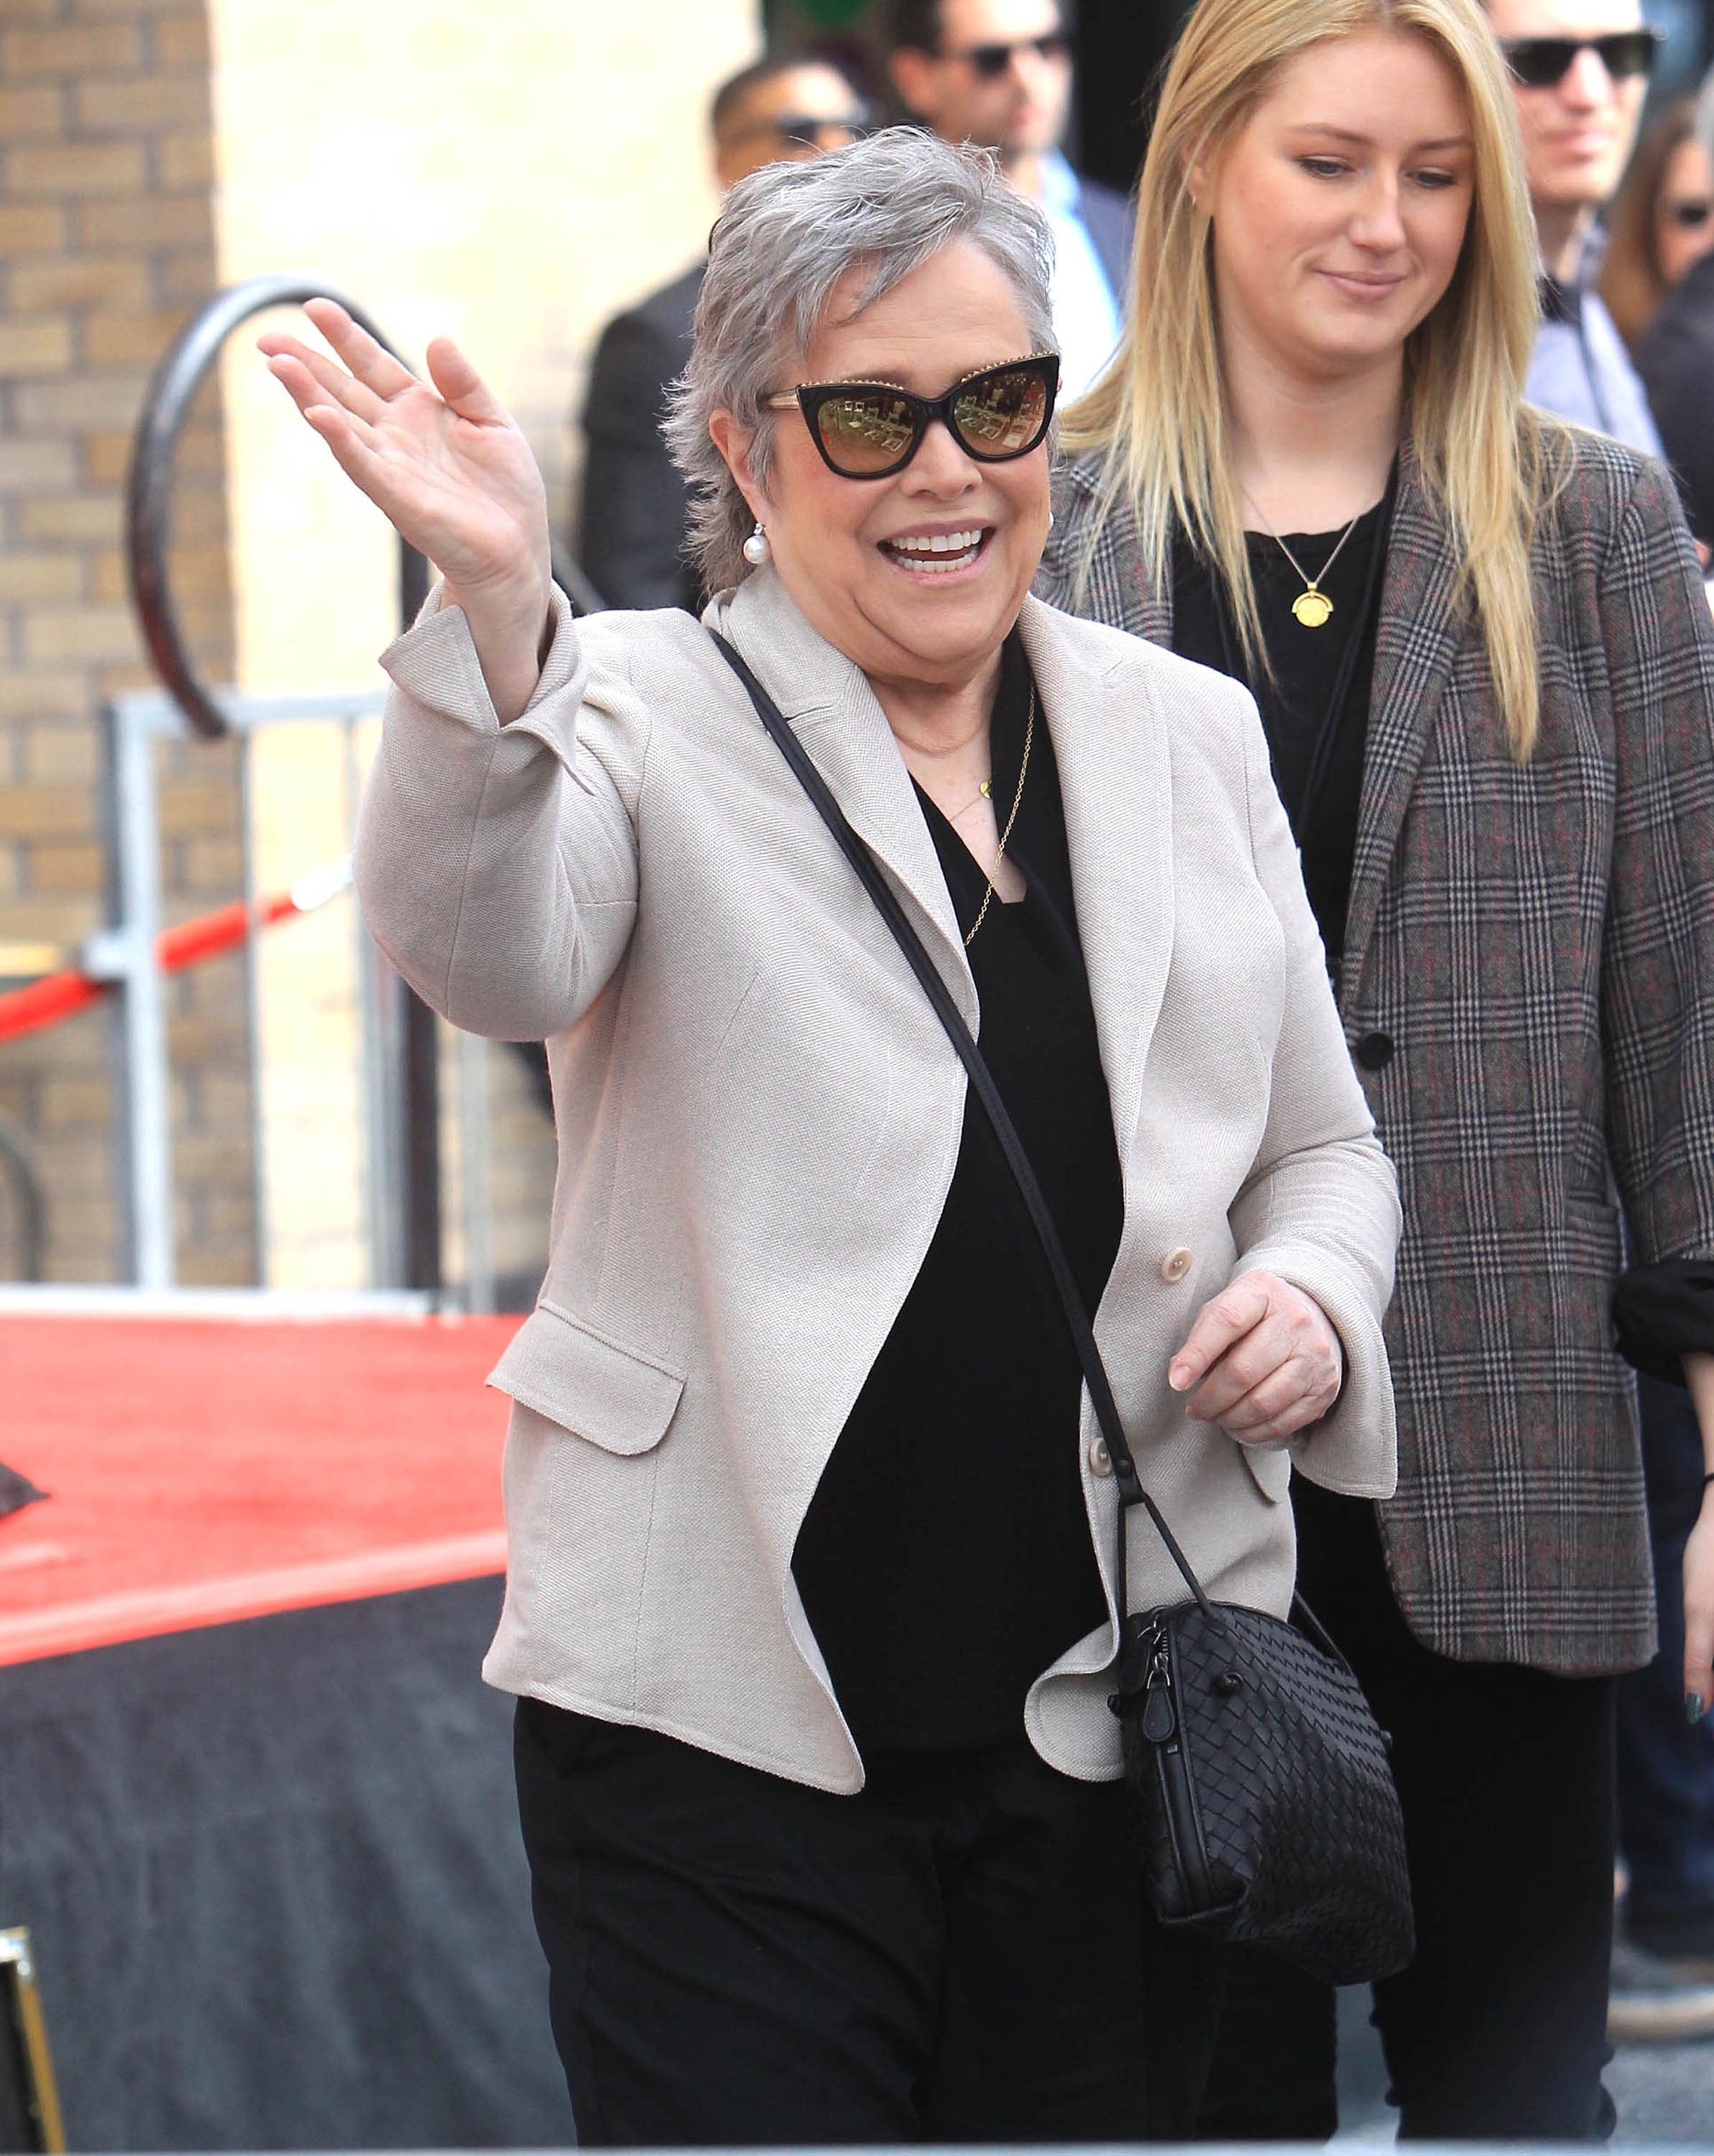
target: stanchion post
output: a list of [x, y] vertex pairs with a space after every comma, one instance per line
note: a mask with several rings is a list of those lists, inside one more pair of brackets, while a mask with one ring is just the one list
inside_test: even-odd
[[[441, 1203], [438, 1045], [435, 1014], [407, 988], [403, 1031], [405, 1253], [407, 1276], [404, 1285], [412, 1289], [438, 1293], [442, 1286]], [[411, 626], [428, 593], [429, 569], [424, 557], [401, 541], [398, 583], [402, 629]]]
[[126, 1194], [127, 1272], [135, 1284], [151, 1290], [170, 1287], [175, 1274], [172, 1141], [167, 1031], [163, 984], [155, 949], [158, 929], [159, 837], [154, 757], [154, 728], [126, 699], [116, 698], [105, 710], [111, 819], [110, 928], [85, 944], [83, 970], [117, 984], [125, 1106], [120, 1142], [122, 1158], [119, 1186]]
[[38, 1988], [29, 1930], [18, 1928], [0, 1930], [0, 2041], [6, 2051], [4, 2076], [0, 2082], [0, 2123], [8, 2135], [4, 2145], [40, 2153], [42, 2156], [61, 2156], [67, 2145]]

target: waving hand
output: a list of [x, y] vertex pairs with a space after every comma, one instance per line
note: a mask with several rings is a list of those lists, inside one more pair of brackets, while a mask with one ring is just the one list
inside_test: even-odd
[[338, 357], [331, 361], [281, 331], [258, 340], [269, 365], [345, 472], [412, 545], [434, 562], [447, 581], [447, 600], [464, 610], [497, 712], [503, 721], [522, 709], [536, 678], [550, 586], [550, 543], [543, 484], [531, 449], [516, 424], [450, 339], [436, 338], [427, 349], [429, 383], [420, 382], [333, 301], [308, 301], [305, 311]]

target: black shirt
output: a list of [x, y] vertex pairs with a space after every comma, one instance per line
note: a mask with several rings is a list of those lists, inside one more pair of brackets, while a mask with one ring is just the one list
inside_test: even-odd
[[[1388, 502], [1362, 516], [1324, 578], [1320, 575], [1341, 534], [1286, 534], [1286, 545], [1333, 602], [1333, 615], [1321, 629], [1304, 629], [1290, 610], [1305, 586], [1275, 539], [1257, 533], [1245, 534], [1263, 636], [1271, 669], [1244, 670], [1235, 628], [1215, 573], [1181, 532], [1173, 557], [1174, 648], [1180, 654], [1247, 681], [1257, 697], [1275, 781], [1299, 845], [1306, 890], [1335, 977], [1342, 949], [1359, 812], [1378, 627]], [[1714, 1262], [1674, 1259], [1625, 1271], [1614, 1298], [1615, 1343], [1627, 1360], [1650, 1374], [1681, 1383], [1683, 1353], [1714, 1351]], [[1311, 794], [1311, 771], [1353, 635], [1359, 640], [1350, 658], [1349, 684], [1327, 743], [1323, 776]]]
[[[1342, 534], [1286, 534], [1286, 544], [1332, 603], [1332, 617], [1320, 628], [1305, 628], [1290, 610], [1306, 587], [1276, 539], [1255, 532], [1245, 536], [1270, 673], [1258, 664], [1250, 670], [1276, 783], [1301, 850], [1306, 886], [1332, 968], [1342, 952], [1356, 839], [1379, 608], [1378, 547], [1385, 547], [1386, 501], [1361, 517], [1324, 577], [1320, 574]], [[1180, 654], [1240, 679], [1245, 678], [1237, 631], [1212, 567], [1181, 534], [1173, 559], [1174, 648]], [[1327, 748], [1322, 774], [1311, 792], [1311, 774], [1342, 673], [1348, 684]]]
[[[1105, 1604], [1083, 1497], [1079, 1459], [1081, 1368], [1027, 1214], [980, 1105], [969, 1096], [954, 1175], [932, 1243], [824, 1471], [795, 1547], [794, 1575], [839, 1702], [863, 1753], [964, 1750], [1017, 1737], [1029, 1685], [1069, 1646], [1104, 1620]], [[980, 1045], [1039, 1179], [1088, 1308], [1095, 1310], [1111, 1271], [1123, 1221], [1120, 1168], [1077, 929], [1056, 764], [1044, 715], [1037, 710], [1024, 788], [1008, 852], [1029, 883], [1017, 904], [993, 902], [967, 952], [981, 1004]], [[991, 733], [995, 810], [1003, 829], [1020, 769], [1031, 685], [1016, 633], [1007, 643]], [[967, 932], [980, 911], [987, 880], [951, 825], [918, 792], [962, 931]]]

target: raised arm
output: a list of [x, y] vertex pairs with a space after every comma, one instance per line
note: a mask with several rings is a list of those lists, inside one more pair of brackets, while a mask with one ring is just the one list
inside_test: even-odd
[[356, 880], [368, 927], [400, 973], [430, 1005], [464, 1029], [498, 1037], [539, 1040], [574, 1023], [598, 997], [623, 956], [634, 921], [638, 883], [634, 814], [647, 720], [610, 645], [593, 657], [551, 581], [544, 490], [531, 453], [517, 428], [454, 346], [439, 339], [428, 349], [432, 386], [418, 382], [331, 301], [314, 301], [307, 311], [339, 358], [335, 362], [281, 333], [259, 341], [275, 372], [351, 479], [443, 572], [424, 616], [382, 656], [394, 685], [362, 804], [355, 854]]
[[516, 424], [450, 339], [438, 337], [427, 348], [430, 383], [420, 382], [333, 301], [316, 299], [304, 310], [338, 357], [333, 362], [284, 332], [271, 332], [257, 341], [275, 376], [352, 480], [442, 573], [446, 600], [465, 617], [496, 716], [503, 725], [523, 711], [536, 685], [549, 621], [551, 546], [544, 486], [533, 454]]

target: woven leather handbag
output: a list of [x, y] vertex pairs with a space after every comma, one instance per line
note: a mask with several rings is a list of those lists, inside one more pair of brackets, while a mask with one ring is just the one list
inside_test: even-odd
[[1264, 1948], [1332, 1984], [1371, 1981], [1398, 1972], [1414, 1955], [1414, 1934], [1402, 1818], [1383, 1735], [1347, 1662], [1299, 1598], [1291, 1624], [1249, 1607], [1211, 1602], [1137, 1472], [1085, 1307], [1033, 1170], [990, 1073], [947, 987], [878, 866], [775, 704], [734, 647], [716, 634], [714, 639], [748, 692], [762, 721], [863, 883], [939, 1016], [994, 1131], [1041, 1243], [1075, 1342], [1119, 1496], [1116, 1579], [1119, 1609], [1126, 1609], [1127, 1520], [1133, 1507], [1146, 1510], [1189, 1590], [1186, 1602], [1125, 1616], [1110, 1704], [1121, 1723], [1125, 1767], [1146, 1891], [1163, 1928]]

